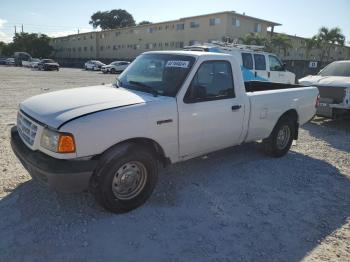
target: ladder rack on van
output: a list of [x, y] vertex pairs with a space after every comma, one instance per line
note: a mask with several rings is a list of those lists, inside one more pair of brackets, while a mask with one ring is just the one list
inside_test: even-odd
[[248, 45], [232, 43], [222, 42], [218, 41], [214, 41], [210, 43], [204, 43], [203, 45], [199, 44], [184, 47], [185, 50], [200, 51], [209, 51], [211, 47], [212, 48], [216, 48], [223, 51], [237, 51], [237, 49], [241, 50], [258, 51], [264, 51], [265, 46], [252, 45]]

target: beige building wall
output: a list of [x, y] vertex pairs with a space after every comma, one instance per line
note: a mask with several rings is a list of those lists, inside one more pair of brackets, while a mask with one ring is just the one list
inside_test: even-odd
[[132, 59], [143, 52], [153, 50], [165, 50], [180, 49], [184, 46], [198, 42], [204, 43], [214, 40], [222, 40], [224, 36], [236, 39], [243, 37], [247, 34], [254, 32], [266, 35], [268, 27], [274, 26], [279, 24], [231, 12], [217, 13], [185, 18], [177, 20], [132, 27], [110, 30], [73, 35], [53, 39], [52, 45], [56, 51], [57, 58], [112, 59]]
[[[287, 60], [300, 60], [315, 61], [319, 61], [321, 56], [321, 49], [317, 48], [314, 48], [310, 50], [307, 49], [307, 38], [299, 37], [297, 36], [287, 35], [289, 38], [292, 46], [293, 47], [287, 50], [286, 54], [281, 50], [280, 52], [276, 52], [282, 59]], [[332, 45], [329, 56], [328, 60], [331, 61], [350, 59], [350, 47], [346, 46]], [[327, 60], [327, 57], [324, 57], [324, 61]]]

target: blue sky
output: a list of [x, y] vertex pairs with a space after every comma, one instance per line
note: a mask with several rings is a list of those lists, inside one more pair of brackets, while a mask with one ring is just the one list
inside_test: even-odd
[[263, 1], [253, 0], [205, 0], [197, 1], [181, 0], [171, 1], [149, 0], [145, 1], [135, 0], [116, 1], [106, 0], [101, 1], [95, 0], [69, 0], [50, 1], [28, 0], [0, 0], [0, 41], [10, 41], [14, 33], [14, 25], [18, 31], [23, 23], [25, 32], [39, 32], [54, 36], [76, 33], [78, 28], [82, 31], [89, 31], [93, 28], [88, 24], [91, 14], [99, 10], [103, 11], [113, 9], [125, 9], [133, 15], [136, 22], [146, 20], [157, 22], [176, 19], [184, 17], [223, 11], [234, 11], [263, 19], [274, 21], [283, 24], [275, 29], [275, 31], [301, 36], [309, 37], [315, 34], [321, 26], [333, 27], [337, 26], [341, 28], [347, 39], [347, 45], [350, 45], [350, 0], [335, 0], [331, 1], [309, 0], [267, 0]]

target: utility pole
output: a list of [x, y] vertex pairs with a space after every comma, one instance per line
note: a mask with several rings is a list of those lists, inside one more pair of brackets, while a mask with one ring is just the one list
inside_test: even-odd
[[23, 23], [21, 27], [21, 31], [23, 34]]
[[15, 30], [15, 36], [17, 34], [16, 27], [17, 26], [14, 26]]
[[79, 33], [79, 27], [78, 29], [78, 35]]

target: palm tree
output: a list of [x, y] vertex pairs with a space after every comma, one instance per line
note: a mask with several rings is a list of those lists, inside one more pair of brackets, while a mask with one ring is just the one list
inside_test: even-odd
[[244, 37], [239, 39], [242, 44], [249, 45], [265, 46], [267, 48], [271, 47], [268, 39], [257, 34], [250, 33], [252, 34], [248, 34]]
[[283, 34], [275, 34], [271, 39], [271, 44], [272, 48], [278, 51], [278, 53], [280, 53], [282, 49], [284, 56], [286, 56], [288, 49], [292, 48], [291, 40], [290, 39], [287, 35]]
[[327, 59], [327, 61], [328, 61], [332, 45], [336, 44], [341, 45], [343, 46], [345, 42], [345, 37], [342, 33], [340, 28], [337, 27], [329, 29], [325, 27], [321, 27], [318, 34], [316, 36], [318, 40], [320, 43], [322, 50], [321, 59], [321, 63], [326, 55]]
[[313, 38], [307, 39], [306, 40], [306, 47], [305, 45], [306, 51], [306, 59], [308, 59], [310, 54], [311, 50], [315, 48], [320, 48], [320, 43], [319, 39], [315, 36], [311, 37]]

